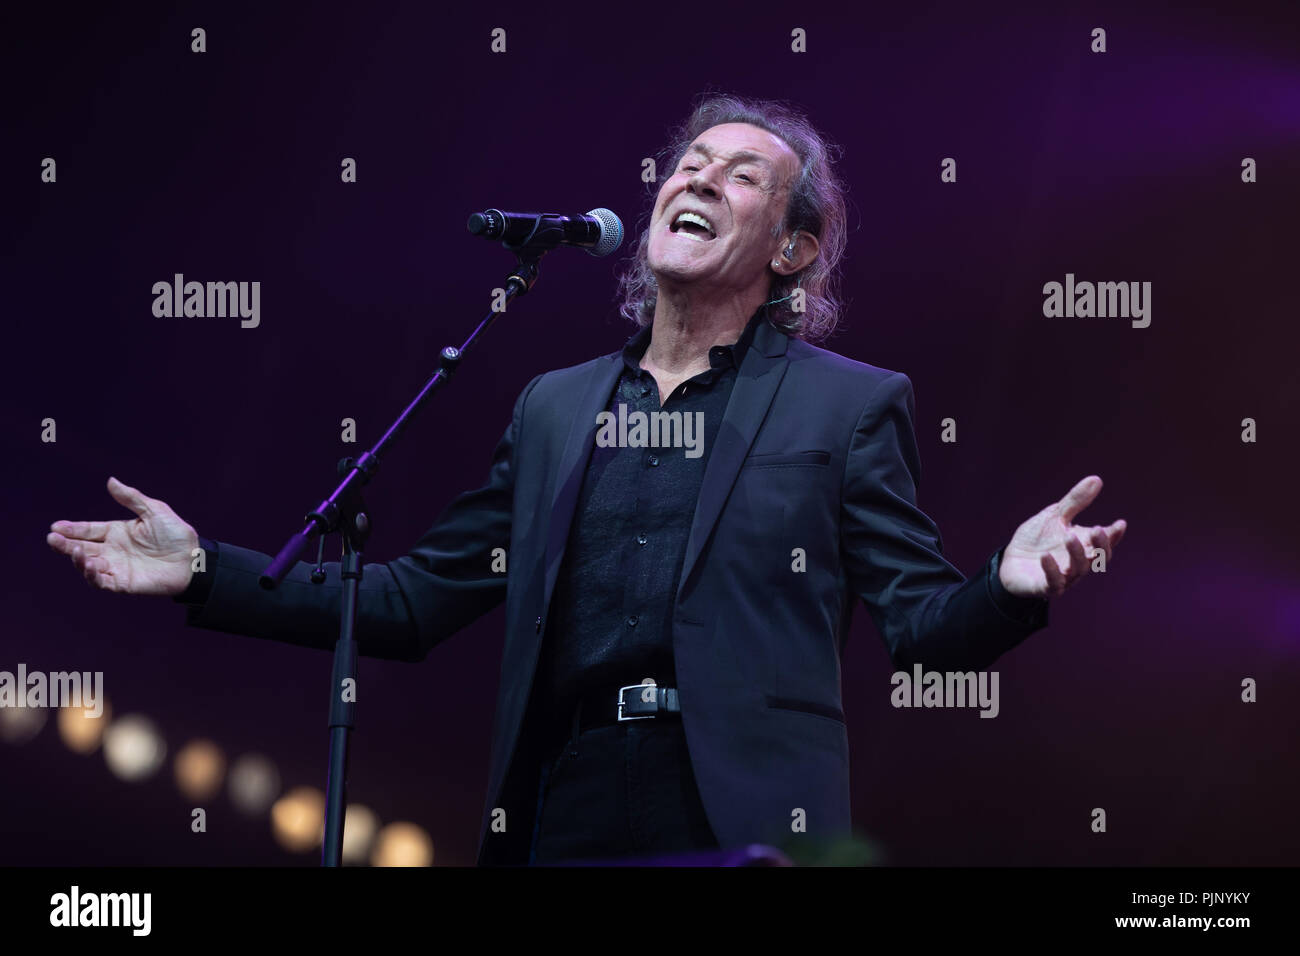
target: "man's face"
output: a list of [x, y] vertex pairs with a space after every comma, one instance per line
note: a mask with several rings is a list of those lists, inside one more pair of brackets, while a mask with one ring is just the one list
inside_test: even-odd
[[784, 219], [790, 185], [800, 165], [797, 156], [780, 138], [758, 127], [742, 123], [730, 123], [709, 128], [694, 141], [669, 179], [661, 186], [651, 218], [648, 263], [659, 282], [696, 283], [742, 293], [756, 287], [766, 288], [770, 263], [783, 238], [774, 232]]

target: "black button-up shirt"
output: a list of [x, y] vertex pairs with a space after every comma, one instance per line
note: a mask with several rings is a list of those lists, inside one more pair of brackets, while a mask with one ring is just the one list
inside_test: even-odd
[[[566, 714], [585, 693], [609, 691], [653, 678], [659, 686], [675, 686], [672, 640], [672, 610], [704, 471], [741, 364], [764, 313], [758, 311], [735, 344], [710, 348], [710, 368], [680, 384], [660, 407], [657, 380], [639, 364], [650, 342], [650, 328], [642, 329], [623, 349], [623, 369], [607, 406], [604, 433], [599, 432], [584, 478], [552, 604], [541, 671], [557, 713]], [[681, 414], [682, 430], [651, 429], [639, 436], [634, 427], [639, 412], [647, 417], [656, 412]], [[682, 447], [662, 446], [680, 437]]]

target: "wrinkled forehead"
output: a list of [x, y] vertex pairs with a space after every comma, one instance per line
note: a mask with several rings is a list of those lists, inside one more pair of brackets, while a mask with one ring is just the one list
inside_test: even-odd
[[788, 181], [798, 169], [799, 160], [793, 149], [781, 138], [768, 130], [746, 123], [728, 123], [711, 127], [699, 134], [683, 152], [683, 156], [699, 155], [709, 160], [720, 155], [730, 160], [749, 161], [767, 166], [784, 181]]

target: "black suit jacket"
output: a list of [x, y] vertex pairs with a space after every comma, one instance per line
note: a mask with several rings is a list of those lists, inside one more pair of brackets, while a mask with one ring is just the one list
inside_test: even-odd
[[[722, 846], [787, 838], [795, 810], [803, 809], [810, 836], [842, 835], [850, 829], [848, 747], [839, 666], [854, 604], [863, 600], [897, 668], [980, 670], [1047, 622], [1046, 602], [1009, 601], [990, 573], [992, 560], [970, 580], [943, 557], [939, 529], [915, 504], [919, 469], [911, 382], [905, 375], [866, 365], [790, 338], [763, 321], [742, 364], [701, 485], [672, 616], [675, 665], [686, 736], [701, 799]], [[621, 352], [533, 378], [519, 397], [484, 486], [456, 498], [408, 554], [390, 562], [366, 564], [359, 607], [358, 644], [364, 655], [413, 661], [504, 599], [506, 636], [479, 853], [480, 863], [524, 861], [536, 798], [535, 719], [525, 719], [552, 595], [597, 425], [620, 372]], [[308, 582], [309, 563], [300, 562], [274, 593], [256, 585], [269, 557], [222, 542], [207, 603], [189, 610], [190, 624], [328, 649], [336, 639], [340, 588], [338, 563], [329, 564], [324, 585]], [[508, 548], [508, 574], [494, 573], [492, 551]], [[496, 808], [506, 811], [504, 833], [491, 825]]]

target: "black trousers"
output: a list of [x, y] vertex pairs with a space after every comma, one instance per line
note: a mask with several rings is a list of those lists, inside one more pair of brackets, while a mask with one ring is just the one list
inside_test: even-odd
[[698, 794], [680, 717], [658, 717], [597, 727], [571, 737], [554, 758], [543, 761], [538, 788], [538, 804], [529, 862], [537, 865], [631, 858], [718, 847]]

